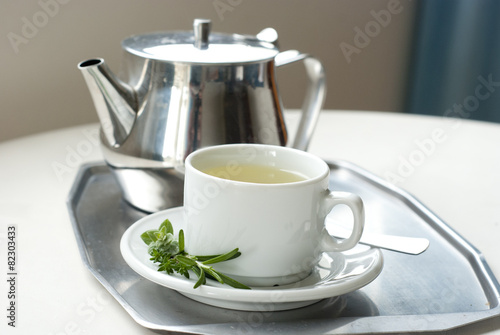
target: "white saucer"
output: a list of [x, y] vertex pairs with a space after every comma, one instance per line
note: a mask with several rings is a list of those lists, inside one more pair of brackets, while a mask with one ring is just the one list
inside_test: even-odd
[[296, 283], [275, 287], [260, 287], [249, 290], [236, 289], [226, 285], [222, 285], [215, 281], [207, 280], [207, 284], [194, 289], [195, 275], [188, 279], [179, 275], [171, 275], [157, 271], [158, 266], [150, 261], [150, 256], [147, 251], [147, 246], [142, 240], [140, 236], [145, 230], [156, 229], [167, 217], [173, 225], [175, 233], [184, 228], [183, 207], [177, 207], [149, 215], [141, 219], [128, 228], [122, 237], [120, 247], [123, 258], [132, 269], [142, 276], [158, 284], [174, 290], [194, 300], [214, 306], [238, 310], [257, 311], [274, 311], [291, 309], [309, 305], [322, 299], [341, 295], [359, 289], [374, 280], [381, 272], [383, 265], [383, 257], [379, 249], [359, 245], [353, 249], [342, 253], [324, 253], [320, 262], [310, 276]]

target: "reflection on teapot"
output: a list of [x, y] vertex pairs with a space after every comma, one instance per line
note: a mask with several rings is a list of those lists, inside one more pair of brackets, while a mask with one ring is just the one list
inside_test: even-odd
[[[232, 143], [259, 143], [285, 146], [288, 142], [281, 101], [276, 82], [275, 67], [303, 59], [309, 80], [309, 85], [301, 121], [293, 143], [294, 148], [306, 150], [326, 95], [324, 70], [319, 61], [307, 55], [294, 51], [279, 52], [277, 45], [277, 33], [271, 28], [267, 28], [256, 36], [210, 33], [210, 20], [195, 19], [193, 32], [154, 33], [129, 37], [122, 42], [124, 53], [123, 78], [119, 79], [110, 71], [103, 59], [90, 59], [82, 62], [78, 65], [89, 87], [101, 124], [101, 146], [104, 157], [117, 179], [126, 201], [143, 210], [152, 212], [182, 204], [182, 166], [187, 155], [202, 147]], [[172, 192], [180, 196], [173, 202], [167, 200]]]

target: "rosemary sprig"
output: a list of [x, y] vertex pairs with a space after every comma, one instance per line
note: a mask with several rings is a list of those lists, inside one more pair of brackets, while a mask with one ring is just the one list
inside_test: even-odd
[[159, 263], [158, 271], [163, 271], [170, 275], [176, 272], [189, 278], [191, 270], [199, 278], [193, 287], [196, 288], [206, 283], [207, 278], [216, 280], [222, 284], [226, 284], [238, 289], [250, 289], [249, 287], [213, 269], [210, 265], [239, 257], [241, 254], [237, 248], [224, 254], [207, 256], [197, 256], [189, 255], [184, 249], [184, 231], [180, 230], [177, 240], [174, 236], [174, 230], [170, 221], [167, 218], [157, 229], [149, 230], [141, 234], [141, 238], [148, 246], [148, 252], [151, 256], [150, 260], [155, 263]]

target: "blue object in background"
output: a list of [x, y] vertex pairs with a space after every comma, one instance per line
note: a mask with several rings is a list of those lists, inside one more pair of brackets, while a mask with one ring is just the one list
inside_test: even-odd
[[443, 116], [485, 121], [500, 122], [500, 0], [420, 0], [417, 7], [413, 49], [405, 110], [409, 113]]

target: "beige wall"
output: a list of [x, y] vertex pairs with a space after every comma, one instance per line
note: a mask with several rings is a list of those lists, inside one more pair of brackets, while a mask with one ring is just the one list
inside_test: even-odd
[[[212, 18], [214, 31], [253, 34], [268, 26], [274, 27], [279, 33], [281, 50], [297, 49], [314, 55], [322, 61], [327, 72], [328, 92], [325, 108], [330, 109], [401, 111], [415, 3], [408, 0], [341, 0], [209, 0], [205, 1], [195, 0], [56, 0], [24, 1], [2, 0], [0, 7], [0, 141], [44, 131], [98, 121], [89, 94], [76, 65], [79, 61], [93, 57], [104, 57], [112, 69], [118, 69], [122, 53], [120, 45], [121, 40], [128, 35], [161, 30], [191, 30], [193, 17]], [[300, 108], [304, 89], [304, 71], [301, 64], [278, 69], [279, 84], [285, 107]], [[363, 40], [355, 31], [356, 27], [371, 29], [369, 40]], [[392, 13], [390, 17], [381, 15], [382, 24], [377, 22], [373, 13]], [[342, 53], [341, 44], [353, 53], [348, 58]]]

